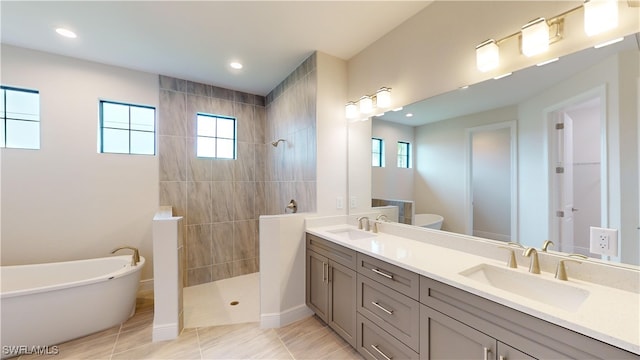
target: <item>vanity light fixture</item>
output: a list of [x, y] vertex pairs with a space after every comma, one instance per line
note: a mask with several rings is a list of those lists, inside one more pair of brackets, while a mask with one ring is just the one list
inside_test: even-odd
[[499, 47], [494, 39], [489, 39], [482, 43], [476, 47], [476, 64], [478, 69], [482, 72], [486, 72], [494, 69], [498, 67], [499, 63]]
[[533, 20], [522, 27], [521, 33], [522, 37], [522, 53], [526, 56], [530, 57], [539, 54], [548, 50], [549, 46], [549, 26], [545, 18], [539, 18], [534, 20]]
[[362, 96], [359, 101], [359, 105], [360, 113], [365, 114], [370, 114], [373, 110], [373, 98], [370, 96]]
[[584, 4], [584, 27], [585, 33], [589, 36], [597, 35], [617, 27], [618, 25], [618, 5], [616, 0], [587, 0]]
[[376, 93], [376, 107], [379, 108], [386, 108], [390, 107], [391, 103], [391, 94], [390, 89], [386, 87], [381, 87]]
[[[584, 30], [589, 37], [616, 28], [618, 24], [619, 0], [586, 0], [581, 5], [549, 18], [539, 17], [522, 26], [521, 30], [499, 39], [489, 39], [476, 46], [476, 65], [479, 71], [486, 72], [499, 68], [500, 45], [509, 39], [518, 37], [520, 41], [520, 52], [529, 58], [549, 50], [549, 45], [563, 38], [564, 19], [570, 14], [582, 9], [584, 10]], [[629, 7], [635, 7], [637, 2], [628, 0], [627, 3]], [[596, 46], [597, 48], [617, 41], [613, 40]]]
[[350, 120], [356, 119], [363, 114], [366, 120], [375, 110], [379, 113], [385, 113], [383, 112], [391, 107], [391, 88], [386, 87], [382, 87], [373, 95], [366, 95], [361, 97], [357, 102], [353, 101], [349, 101], [345, 106], [345, 117]]
[[56, 28], [55, 31], [60, 35], [69, 38], [77, 38], [77, 35], [72, 31], [68, 29], [62, 28]]
[[359, 113], [358, 108], [355, 102], [348, 102], [345, 107], [345, 112], [347, 120], [348, 119], [355, 119], [358, 115]]

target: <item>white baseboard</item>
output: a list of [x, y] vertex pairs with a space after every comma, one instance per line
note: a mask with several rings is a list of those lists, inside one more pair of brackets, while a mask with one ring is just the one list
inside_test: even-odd
[[261, 328], [278, 328], [284, 326], [313, 315], [313, 311], [304, 304], [288, 309], [280, 313], [261, 314]]
[[173, 324], [157, 325], [153, 324], [152, 342], [162, 341], [176, 339], [179, 334], [179, 328], [178, 324], [174, 323]]

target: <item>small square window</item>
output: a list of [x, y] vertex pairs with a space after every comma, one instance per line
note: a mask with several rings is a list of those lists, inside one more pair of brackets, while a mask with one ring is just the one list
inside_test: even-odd
[[127, 104], [107, 101], [100, 101], [100, 153], [114, 153], [148, 155], [155, 155], [155, 108], [148, 106]]
[[2, 122], [0, 128], [0, 147], [27, 149], [40, 149], [40, 122], [39, 99], [39, 92], [34, 90], [19, 89], [10, 87], [0, 86], [0, 114]]
[[399, 141], [397, 145], [398, 149], [397, 167], [400, 168], [409, 168], [411, 167], [410, 160], [410, 143], [406, 142]]
[[237, 142], [236, 119], [231, 117], [198, 113], [196, 124], [197, 128], [196, 145], [196, 157], [205, 157], [221, 159], [237, 159]]
[[372, 166], [375, 167], [384, 167], [384, 143], [383, 139], [377, 138], [372, 138]]

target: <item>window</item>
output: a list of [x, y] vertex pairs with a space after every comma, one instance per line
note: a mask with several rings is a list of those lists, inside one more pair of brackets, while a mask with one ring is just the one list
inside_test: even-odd
[[148, 106], [136, 105], [106, 101], [100, 101], [100, 153], [116, 153], [150, 155], [155, 155], [155, 108]]
[[29, 90], [0, 86], [0, 93], [1, 97], [0, 106], [0, 113], [2, 117], [2, 123], [0, 127], [0, 147], [28, 149], [40, 149], [40, 123], [39, 100], [39, 92], [35, 90]]
[[384, 143], [383, 139], [377, 138], [372, 138], [372, 166], [375, 167], [384, 167]]
[[236, 143], [237, 139], [236, 126], [236, 118], [222, 116], [198, 113], [197, 120], [196, 157], [206, 157], [222, 159], [236, 159]]
[[409, 168], [411, 167], [410, 162], [410, 143], [406, 142], [398, 141], [398, 154], [397, 167], [400, 168]]

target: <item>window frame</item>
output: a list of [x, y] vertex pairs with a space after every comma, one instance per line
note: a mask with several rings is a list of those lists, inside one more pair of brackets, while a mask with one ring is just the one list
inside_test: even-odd
[[[411, 168], [411, 143], [407, 141], [397, 141], [398, 148], [397, 159], [397, 163], [396, 163], [398, 168], [404, 168], [408, 169]], [[406, 151], [406, 155], [401, 155], [400, 152], [400, 145], [404, 146]], [[404, 165], [405, 166], [400, 166], [401, 164], [401, 159], [402, 161], [402, 165]]]
[[[238, 160], [238, 121], [236, 117], [202, 112], [196, 112], [196, 132], [195, 136], [196, 140], [195, 147], [196, 157], [203, 159], [230, 160]], [[216, 136], [202, 135], [199, 134], [198, 119], [201, 116], [210, 118], [215, 119], [216, 132]], [[201, 138], [211, 139], [215, 140], [216, 145], [214, 149], [215, 156], [203, 156], [198, 154], [198, 143]], [[221, 137], [217, 137], [217, 131], [218, 119], [229, 120], [233, 120], [233, 138]], [[217, 143], [218, 139], [229, 140], [233, 140], [233, 153], [232, 157], [218, 157], [217, 150]]]
[[[157, 111], [156, 106], [137, 104], [101, 99], [99, 101], [99, 153], [108, 154], [155, 156], [157, 155]], [[128, 129], [107, 127], [104, 126], [104, 111], [103, 107], [104, 103], [127, 106], [128, 108]], [[104, 128], [105, 129], [124, 130], [128, 132], [128, 152], [112, 152], [104, 151]], [[131, 128], [131, 107], [135, 108], [152, 109], [154, 114], [153, 127], [153, 131], [135, 130]], [[141, 153], [131, 153], [131, 136], [132, 132], [141, 133], [153, 133], [153, 154]]]
[[[40, 90], [21, 88], [13, 86], [0, 85], [0, 90], [2, 90], [2, 99], [3, 107], [1, 112], [2, 121], [3, 137], [0, 148], [32, 150], [41, 150], [41, 125], [40, 102]], [[38, 107], [37, 120], [14, 118], [7, 117], [7, 91], [20, 92], [24, 93], [37, 94], [38, 96]], [[29, 122], [38, 124], [38, 132], [37, 147], [21, 147], [7, 146], [7, 120]]]
[[[384, 158], [384, 139], [376, 137], [372, 137], [372, 152], [371, 150], [372, 156], [372, 161], [371, 166], [374, 167], [379, 167], [381, 168], [385, 167]], [[378, 153], [374, 152], [373, 149], [373, 141], [377, 141], [379, 145], [380, 152]], [[377, 165], [373, 164], [374, 156], [377, 157]]]

